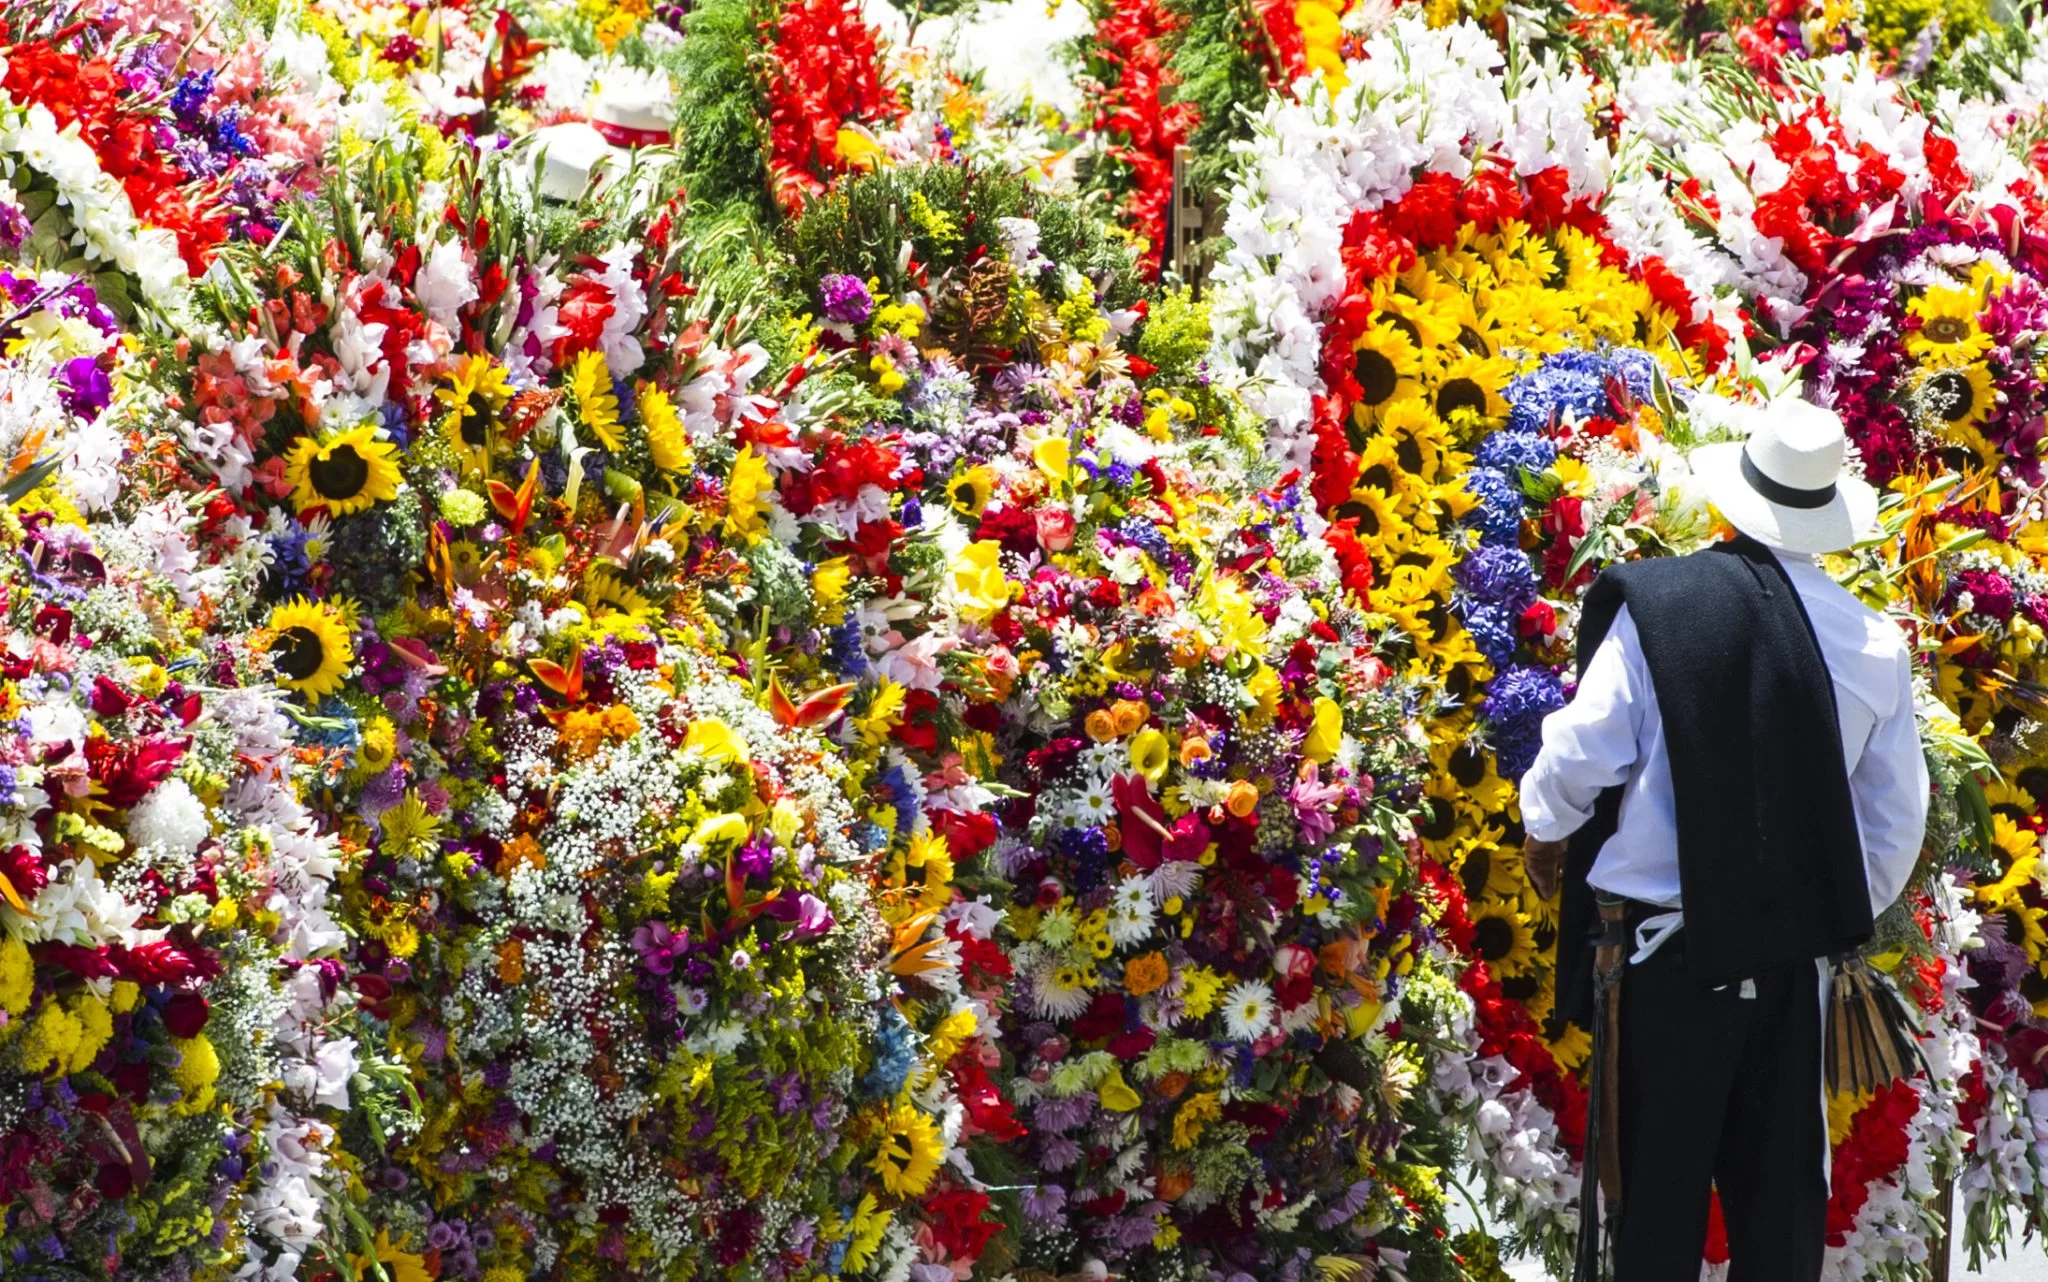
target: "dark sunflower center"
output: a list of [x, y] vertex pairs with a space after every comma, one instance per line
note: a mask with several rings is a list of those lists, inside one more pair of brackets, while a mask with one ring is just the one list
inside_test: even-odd
[[1945, 344], [1960, 343], [1969, 337], [1971, 327], [1968, 323], [1958, 318], [1946, 316], [1937, 316], [1924, 322], [1922, 329], [1923, 335], [1932, 341]]
[[293, 626], [282, 631], [273, 642], [270, 649], [274, 667], [292, 680], [307, 680], [319, 671], [325, 659], [324, 645], [317, 633], [303, 626]]
[[1394, 562], [1397, 567], [1403, 566], [1426, 570], [1430, 569], [1432, 565], [1431, 558], [1419, 552], [1410, 552], [1402, 555]]
[[1458, 337], [1459, 344], [1469, 352], [1484, 357], [1492, 356], [1492, 350], [1482, 335], [1469, 326], [1461, 326]]
[[953, 499], [956, 505], [964, 507], [970, 507], [974, 506], [976, 498], [975, 488], [972, 482], [963, 480], [955, 484], [953, 491]]
[[1437, 396], [1437, 414], [1447, 421], [1452, 419], [1454, 412], [1466, 408], [1483, 417], [1486, 412], [1487, 398], [1484, 389], [1474, 380], [1462, 377], [1449, 380], [1439, 388]]
[[1360, 485], [1391, 491], [1393, 487], [1392, 473], [1385, 464], [1377, 464], [1362, 473], [1359, 479]]
[[1417, 831], [1423, 839], [1433, 841], [1447, 839], [1456, 828], [1456, 812], [1449, 802], [1434, 799], [1430, 804], [1428, 818], [1417, 826]]
[[1351, 510], [1349, 515], [1355, 515], [1358, 521], [1357, 530], [1360, 535], [1368, 538], [1377, 537], [1381, 527], [1379, 513], [1376, 507], [1361, 503], [1347, 505]]
[[1421, 348], [1424, 344], [1420, 330], [1413, 322], [1404, 317], [1396, 315], [1386, 315], [1381, 318], [1390, 326], [1405, 336], [1414, 347]]
[[314, 458], [308, 468], [308, 475], [314, 489], [322, 497], [331, 501], [344, 501], [360, 496], [370, 477], [370, 462], [351, 444], [343, 443], [332, 447]]
[[1420, 444], [1414, 437], [1402, 436], [1396, 446], [1396, 458], [1403, 469], [1411, 474], [1420, 475], [1424, 470], [1424, 454]]
[[1381, 352], [1370, 348], [1359, 349], [1354, 358], [1354, 374], [1362, 390], [1362, 399], [1365, 404], [1377, 406], [1393, 396], [1398, 382], [1397, 372], [1391, 360]]
[[1959, 422], [1969, 417], [1974, 407], [1974, 391], [1967, 377], [1959, 371], [1947, 370], [1934, 375], [1928, 382], [1928, 396], [1936, 411], [1948, 422]]
[[488, 445], [492, 415], [487, 403], [472, 399], [463, 408], [458, 419], [458, 434], [464, 445], [474, 449], [482, 449]]
[[1445, 676], [1444, 685], [1445, 693], [1453, 700], [1462, 705], [1467, 701], [1475, 685], [1472, 675], [1466, 667], [1461, 665], [1451, 669]]
[[1486, 778], [1486, 762], [1484, 754], [1468, 745], [1456, 749], [1447, 762], [1449, 773], [1461, 787], [1471, 789]]
[[2019, 773], [2015, 778], [2015, 783], [2031, 797], [2037, 801], [2048, 797], [2048, 767], [2030, 766]]
[[1497, 915], [1479, 917], [1473, 924], [1475, 952], [1485, 961], [1497, 962], [1512, 953], [1514, 943], [1513, 925], [1505, 918]]
[[1477, 899], [1483, 892], [1491, 876], [1492, 852], [1483, 848], [1472, 851], [1467, 855], [1460, 870], [1462, 883], [1468, 899]]

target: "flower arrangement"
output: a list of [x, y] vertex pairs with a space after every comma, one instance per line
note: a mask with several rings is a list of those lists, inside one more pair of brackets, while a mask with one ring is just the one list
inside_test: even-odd
[[[2012, 1207], [2041, 1222], [2048, 783], [2039, 742], [2042, 183], [2035, 31], [1931, 33], [1916, 11], [1773, 12], [1737, 35], [1747, 73], [1629, 6], [1111, 5], [1076, 54], [1095, 76], [1086, 120], [1001, 104], [943, 54], [891, 41], [838, 0], [170, 7], [130, 0], [9, 15], [0, 63], [0, 676], [0, 1062], [0, 1250], [37, 1276], [513, 1279], [1496, 1278], [1503, 1248], [1566, 1267], [1586, 1124], [1585, 1034], [1554, 1017], [1554, 909], [1525, 885], [1514, 784], [1566, 682], [1580, 595], [1600, 567], [1716, 538], [1682, 452], [1718, 432], [1713, 397], [1799, 383], [1847, 417], [1867, 474], [1887, 487], [1886, 536], [1830, 568], [1908, 627], [1922, 658], [1921, 728], [1939, 786], [1925, 869], [1873, 951], [1923, 1019], [1927, 1070], [1874, 1096], [1831, 1100], [1830, 1277], [1917, 1277], [1940, 1183], [1957, 1178], [1963, 1239], [1997, 1249]], [[1174, 150], [1232, 189], [1206, 295], [1157, 272]], [[561, 126], [603, 127], [594, 182], [547, 184]], [[1467, 1186], [1503, 1234], [1451, 1229]]]

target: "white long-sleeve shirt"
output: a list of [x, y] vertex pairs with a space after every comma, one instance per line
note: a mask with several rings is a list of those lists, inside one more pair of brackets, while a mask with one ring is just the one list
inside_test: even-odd
[[[1636, 627], [1624, 605], [1587, 668], [1570, 704], [1545, 719], [1540, 755], [1521, 781], [1521, 807], [1525, 831], [1538, 840], [1562, 840], [1587, 822], [1603, 789], [1623, 785], [1617, 830], [1600, 851], [1587, 880], [1597, 891], [1669, 908], [1681, 907], [1677, 833], [1670, 766], [1657, 699]], [[1892, 904], [1910, 875], [1923, 841], [1930, 784], [1915, 721], [1910, 656], [1898, 627], [1856, 600], [1810, 559], [1777, 552], [1812, 622], [1834, 685], [1844, 754], [1863, 851], [1873, 915]]]

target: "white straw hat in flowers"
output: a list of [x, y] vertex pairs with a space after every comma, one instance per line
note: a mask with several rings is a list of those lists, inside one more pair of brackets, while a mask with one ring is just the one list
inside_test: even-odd
[[1803, 554], [1843, 551], [1877, 533], [1878, 495], [1868, 483], [1843, 471], [1848, 446], [1841, 419], [1832, 411], [1789, 396], [1766, 405], [1724, 404], [1726, 415], [1748, 440], [1702, 446], [1692, 451], [1687, 462], [1712, 505], [1739, 531], [1774, 549]]

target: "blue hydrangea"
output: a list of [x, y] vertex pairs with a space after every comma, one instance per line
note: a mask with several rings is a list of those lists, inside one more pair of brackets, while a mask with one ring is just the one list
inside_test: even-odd
[[1490, 684], [1481, 705], [1481, 714], [1490, 725], [1501, 776], [1517, 780], [1533, 763], [1539, 749], [1542, 720], [1551, 712], [1565, 706], [1562, 683], [1548, 667], [1522, 664], [1504, 667]]
[[1612, 414], [1610, 383], [1619, 382], [1638, 401], [1651, 397], [1654, 359], [1639, 349], [1619, 348], [1605, 351], [1568, 350], [1546, 357], [1536, 370], [1512, 380], [1505, 393], [1511, 407], [1508, 422], [1510, 431], [1541, 434], [1556, 419], [1581, 419]]
[[1518, 487], [1506, 474], [1495, 468], [1475, 467], [1466, 475], [1466, 487], [1479, 502], [1465, 518], [1467, 524], [1477, 529], [1485, 542], [1510, 545], [1517, 544], [1523, 512], [1523, 499]]
[[1520, 611], [1493, 603], [1473, 601], [1463, 605], [1460, 614], [1465, 627], [1478, 647], [1497, 668], [1512, 659], [1517, 643], [1517, 623]]
[[1471, 550], [1455, 569], [1457, 580], [1474, 601], [1501, 606], [1517, 616], [1536, 599], [1540, 588], [1535, 569], [1528, 555], [1518, 547], [1495, 544], [1484, 544]]
[[1556, 446], [1546, 437], [1529, 431], [1507, 430], [1491, 434], [1480, 443], [1475, 453], [1475, 461], [1480, 465], [1498, 469], [1513, 475], [1518, 468], [1541, 473], [1556, 460]]

